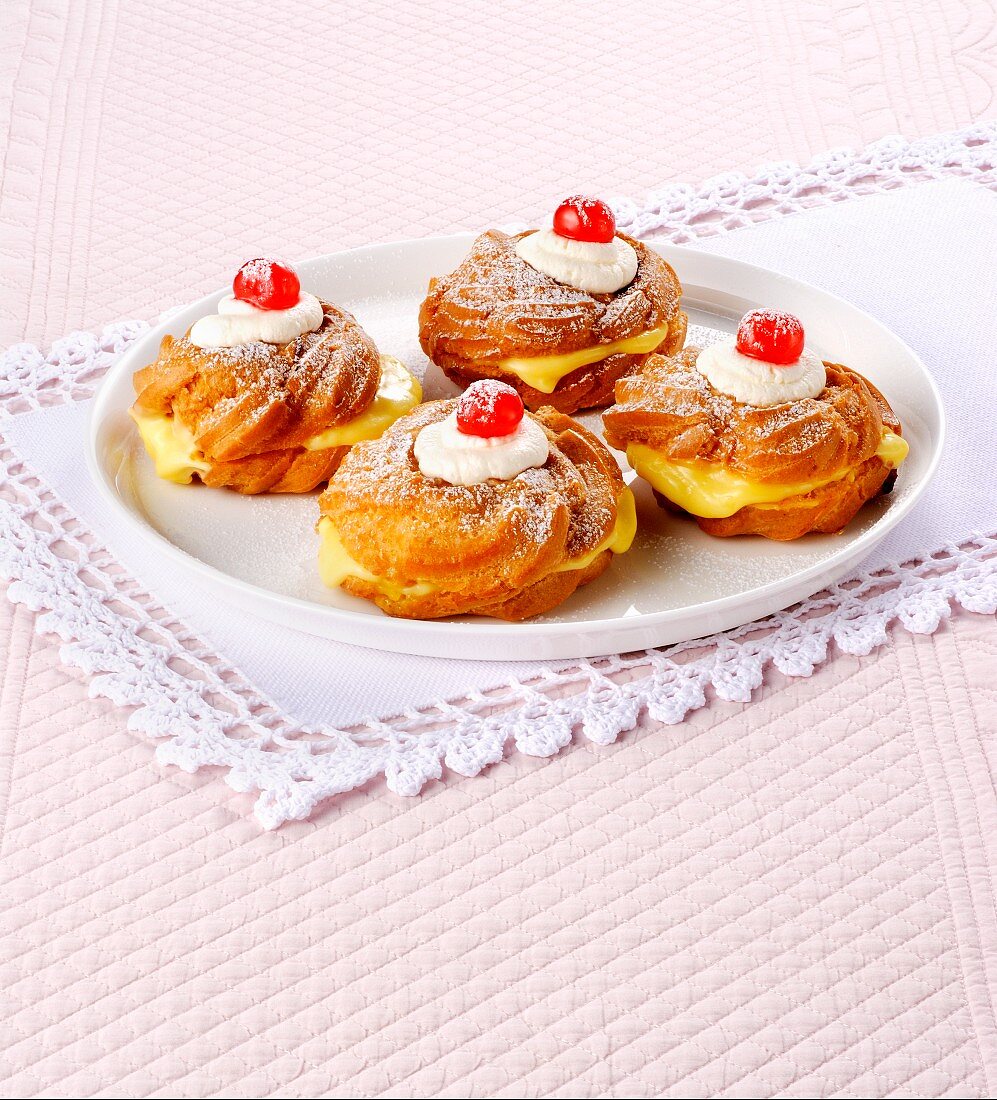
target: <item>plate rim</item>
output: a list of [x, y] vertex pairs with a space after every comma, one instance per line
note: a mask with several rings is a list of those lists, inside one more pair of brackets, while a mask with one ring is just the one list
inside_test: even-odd
[[[744, 273], [777, 278], [831, 300], [864, 319], [899, 344], [921, 372], [931, 394], [937, 419], [934, 447], [921, 481], [868, 529], [821, 561], [750, 589], [709, 600], [634, 616], [546, 623], [529, 620], [513, 623], [478, 616], [465, 619], [427, 620], [374, 616], [274, 591], [232, 575], [181, 548], [127, 506], [106, 475], [98, 453], [98, 430], [109, 412], [110, 395], [121, 375], [138, 369], [132, 363], [142, 345], [162, 340], [180, 314], [207, 312], [228, 290], [226, 286], [167, 312], [125, 352], [100, 381], [87, 417], [85, 457], [89, 475], [101, 495], [132, 529], [172, 559], [212, 583], [237, 593], [244, 608], [259, 602], [285, 609], [306, 609], [310, 615], [319, 614], [333, 622], [386, 623], [403, 638], [427, 637], [441, 639], [456, 631], [461, 639], [506, 640], [512, 638], [560, 637], [599, 630], [640, 629], [643, 634], [693, 614], [714, 618], [749, 602], [759, 603], [805, 585], [814, 579], [865, 557], [914, 508], [938, 470], [947, 434], [946, 410], [934, 377], [918, 354], [892, 329], [844, 297], [773, 269], [684, 245], [652, 241], [644, 242], [680, 269], [682, 256], [707, 257], [739, 269]], [[461, 232], [362, 245], [292, 261], [299, 270], [306, 265], [327, 263], [358, 254], [375, 255], [403, 247], [443, 246], [474, 241], [477, 233]], [[387, 645], [346, 638], [346, 630], [321, 634], [298, 626], [311, 636], [330, 637], [369, 648], [387, 649]], [[617, 646], [597, 652], [581, 646], [577, 657], [630, 652]], [[393, 650], [418, 655], [426, 652], [418, 647], [394, 646]], [[465, 660], [497, 660], [501, 657], [455, 657]], [[776, 606], [782, 609], [800, 601], [798, 596]], [[688, 640], [709, 635], [690, 635]], [[649, 648], [641, 643], [635, 649]]]

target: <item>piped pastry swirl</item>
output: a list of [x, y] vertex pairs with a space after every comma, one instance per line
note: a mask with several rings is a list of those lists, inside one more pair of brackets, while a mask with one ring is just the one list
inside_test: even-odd
[[[374, 434], [421, 399], [421, 387], [398, 362], [381, 356], [371, 339], [348, 312], [322, 301], [322, 321], [319, 328], [280, 345], [257, 341], [232, 347], [197, 348], [188, 337], [164, 337], [156, 363], [137, 372], [133, 380], [137, 397], [132, 413], [162, 475], [183, 483], [196, 476], [206, 484], [249, 494], [268, 492], [306, 492], [327, 481], [355, 439], [364, 437], [365, 428]], [[155, 446], [157, 436], [173, 446]]]
[[216, 313], [200, 318], [182, 338], [164, 337], [156, 362], [138, 371], [132, 379], [137, 397], [130, 412], [160, 477], [185, 485], [195, 478], [211, 486], [229, 488], [244, 494], [271, 492], [304, 493], [327, 481], [352, 443], [375, 436], [421, 400], [421, 386], [397, 360], [381, 354], [351, 314], [302, 290], [295, 269], [273, 259], [259, 258], [243, 264], [233, 280], [233, 293], [220, 300]]
[[[566, 413], [610, 403], [616, 379], [637, 367], [652, 351], [675, 352], [685, 343], [686, 319], [680, 308], [681, 287], [673, 270], [655, 251], [620, 233], [614, 239], [637, 258], [631, 279], [614, 291], [592, 292], [562, 280], [573, 278], [570, 269], [557, 268], [560, 279], [532, 265], [521, 252], [532, 234], [510, 236], [494, 229], [478, 237], [464, 261], [453, 272], [432, 281], [419, 313], [420, 341], [426, 354], [453, 380], [464, 387], [476, 379], [497, 378], [514, 386], [529, 409], [548, 405]], [[568, 241], [562, 247], [565, 257], [574, 256], [586, 242]], [[615, 249], [597, 241], [593, 247]]]
[[699, 348], [691, 347], [674, 357], [650, 356], [638, 373], [617, 383], [616, 404], [604, 413], [605, 436], [610, 445], [625, 451], [632, 466], [652, 487], [661, 503], [691, 514], [702, 529], [717, 536], [755, 533], [777, 540], [793, 539], [810, 532], [836, 532], [846, 526], [865, 502], [891, 486], [895, 471], [908, 453], [899, 422], [883, 395], [858, 373], [842, 365], [824, 362], [825, 385], [816, 396], [762, 407], [746, 403], [717, 390], [697, 367]]
[[427, 403], [400, 420], [378, 439], [357, 445], [348, 455], [320, 498], [320, 572], [325, 583], [369, 600], [391, 615], [427, 619], [472, 613], [517, 621], [547, 611], [602, 573], [615, 555], [628, 549], [636, 526], [632, 497], [610, 452], [598, 438], [568, 417], [548, 408], [526, 416], [544, 434], [548, 449], [546, 459], [507, 478], [490, 478], [460, 485], [421, 472], [415, 444], [422, 434], [455, 414], [457, 400]]

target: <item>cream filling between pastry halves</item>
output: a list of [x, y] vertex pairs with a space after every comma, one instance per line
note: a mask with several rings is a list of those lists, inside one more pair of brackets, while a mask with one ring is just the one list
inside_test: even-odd
[[[403, 584], [373, 573], [353, 558], [345, 548], [330, 517], [322, 517], [317, 525], [321, 541], [319, 552], [319, 570], [321, 579], [327, 587], [336, 588], [350, 578], [369, 582], [391, 599], [422, 596], [440, 590], [441, 585], [415, 579]], [[619, 555], [629, 550], [636, 533], [637, 525], [634, 496], [629, 489], [624, 488], [617, 500], [617, 518], [612, 532], [594, 548], [582, 557], [565, 562], [551, 572], [564, 572], [587, 568], [598, 556], [607, 550]]]
[[[851, 475], [852, 468], [838, 471], [830, 476], [786, 483], [764, 483], [752, 481], [717, 464], [704, 461], [681, 462], [670, 460], [658, 451], [643, 444], [631, 443], [626, 448], [627, 458], [634, 470], [656, 490], [685, 511], [702, 518], [714, 519], [727, 518], [747, 506], [776, 504], [789, 498], [809, 493]], [[899, 467], [909, 453], [909, 444], [900, 436], [886, 429], [875, 454], [891, 469]]]
[[670, 324], [665, 325], [635, 336], [562, 354], [538, 357], [509, 358], [492, 364], [497, 368], [514, 374], [532, 388], [544, 393], [553, 393], [561, 379], [579, 368], [598, 363], [616, 354], [645, 354], [655, 351], [669, 335]]
[[[305, 441], [303, 447], [309, 450], [320, 450], [351, 445], [360, 441], [379, 437], [391, 424], [414, 408], [422, 399], [421, 383], [394, 357], [382, 354], [380, 382], [373, 401], [363, 413], [348, 422], [326, 430]], [[129, 411], [137, 426], [145, 448], [153, 460], [157, 476], [181, 485], [190, 483], [194, 475], [208, 472], [212, 465], [198, 448], [194, 436], [178, 417], [145, 412], [133, 406]]]

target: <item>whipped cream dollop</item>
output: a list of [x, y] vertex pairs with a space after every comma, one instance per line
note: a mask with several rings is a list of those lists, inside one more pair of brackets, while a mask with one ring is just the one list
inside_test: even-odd
[[797, 361], [787, 365], [773, 365], [743, 354], [736, 347], [734, 341], [726, 341], [705, 347], [696, 358], [696, 368], [716, 390], [744, 403], [760, 407], [765, 407], [817, 396], [826, 386], [826, 373], [822, 360], [806, 347]]
[[526, 414], [513, 432], [504, 436], [483, 437], [463, 433], [458, 429], [456, 410], [446, 418], [423, 428], [416, 437], [414, 445], [415, 458], [423, 475], [441, 479], [455, 485], [473, 485], [492, 479], [508, 481], [525, 470], [541, 466], [547, 461], [550, 449], [548, 437], [540, 426]]
[[542, 229], [521, 238], [516, 244], [516, 253], [530, 266], [560, 282], [588, 293], [611, 293], [621, 289], [634, 280], [638, 266], [638, 256], [633, 247], [618, 236], [606, 243], [574, 240], [561, 236], [552, 229]]
[[200, 318], [192, 327], [188, 338], [195, 346], [203, 348], [231, 347], [256, 341], [272, 344], [285, 344], [299, 336], [319, 329], [323, 321], [323, 310], [319, 298], [302, 291], [296, 304], [286, 309], [264, 309], [228, 294], [219, 301], [216, 314]]

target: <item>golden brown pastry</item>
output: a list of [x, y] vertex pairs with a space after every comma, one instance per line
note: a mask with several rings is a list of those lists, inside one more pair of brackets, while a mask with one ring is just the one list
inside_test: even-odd
[[424, 404], [397, 422], [378, 439], [356, 445], [347, 456], [319, 500], [320, 570], [324, 583], [369, 600], [392, 616], [427, 619], [471, 613], [519, 621], [549, 610], [607, 569], [613, 556], [630, 548], [636, 525], [632, 494], [625, 488], [617, 462], [600, 440], [569, 417], [548, 408], [524, 416], [521, 402], [511, 387], [495, 382], [477, 382], [461, 398]]
[[703, 350], [691, 346], [674, 357], [651, 355], [638, 373], [617, 383], [616, 404], [604, 413], [605, 434], [610, 445], [625, 451], [632, 467], [651, 485], [660, 504], [691, 514], [705, 532], [719, 536], [758, 534], [776, 540], [792, 540], [811, 532], [833, 533], [845, 528], [866, 501], [892, 488], [897, 468], [909, 452], [898, 420], [881, 393], [858, 373], [837, 363], [823, 362], [804, 347], [802, 326], [791, 316], [756, 310], [760, 317], [745, 316], [737, 343], [722, 343]]
[[[132, 413], [160, 477], [187, 484], [195, 477], [206, 484], [248, 494], [268, 492], [304, 493], [327, 481], [353, 443], [377, 434], [421, 400], [421, 386], [396, 359], [380, 355], [372, 340], [349, 313], [301, 291], [290, 268], [272, 261], [250, 261], [238, 274], [234, 288], [248, 297], [230, 296], [219, 303], [218, 314], [200, 319], [182, 338], [164, 337], [157, 361], [137, 372], [133, 382], [137, 396]], [[255, 265], [256, 279], [248, 285], [244, 273]]]
[[496, 378], [513, 385], [529, 409], [547, 406], [569, 413], [610, 403], [616, 379], [637, 368], [653, 350], [671, 353], [683, 347], [687, 318], [680, 308], [681, 286], [672, 268], [658, 255], [640, 242], [616, 232], [611, 211], [597, 200], [573, 198], [556, 211], [553, 228], [510, 236], [494, 229], [479, 236], [467, 257], [453, 273], [433, 280], [420, 310], [420, 341], [427, 356], [462, 387], [477, 379]]

